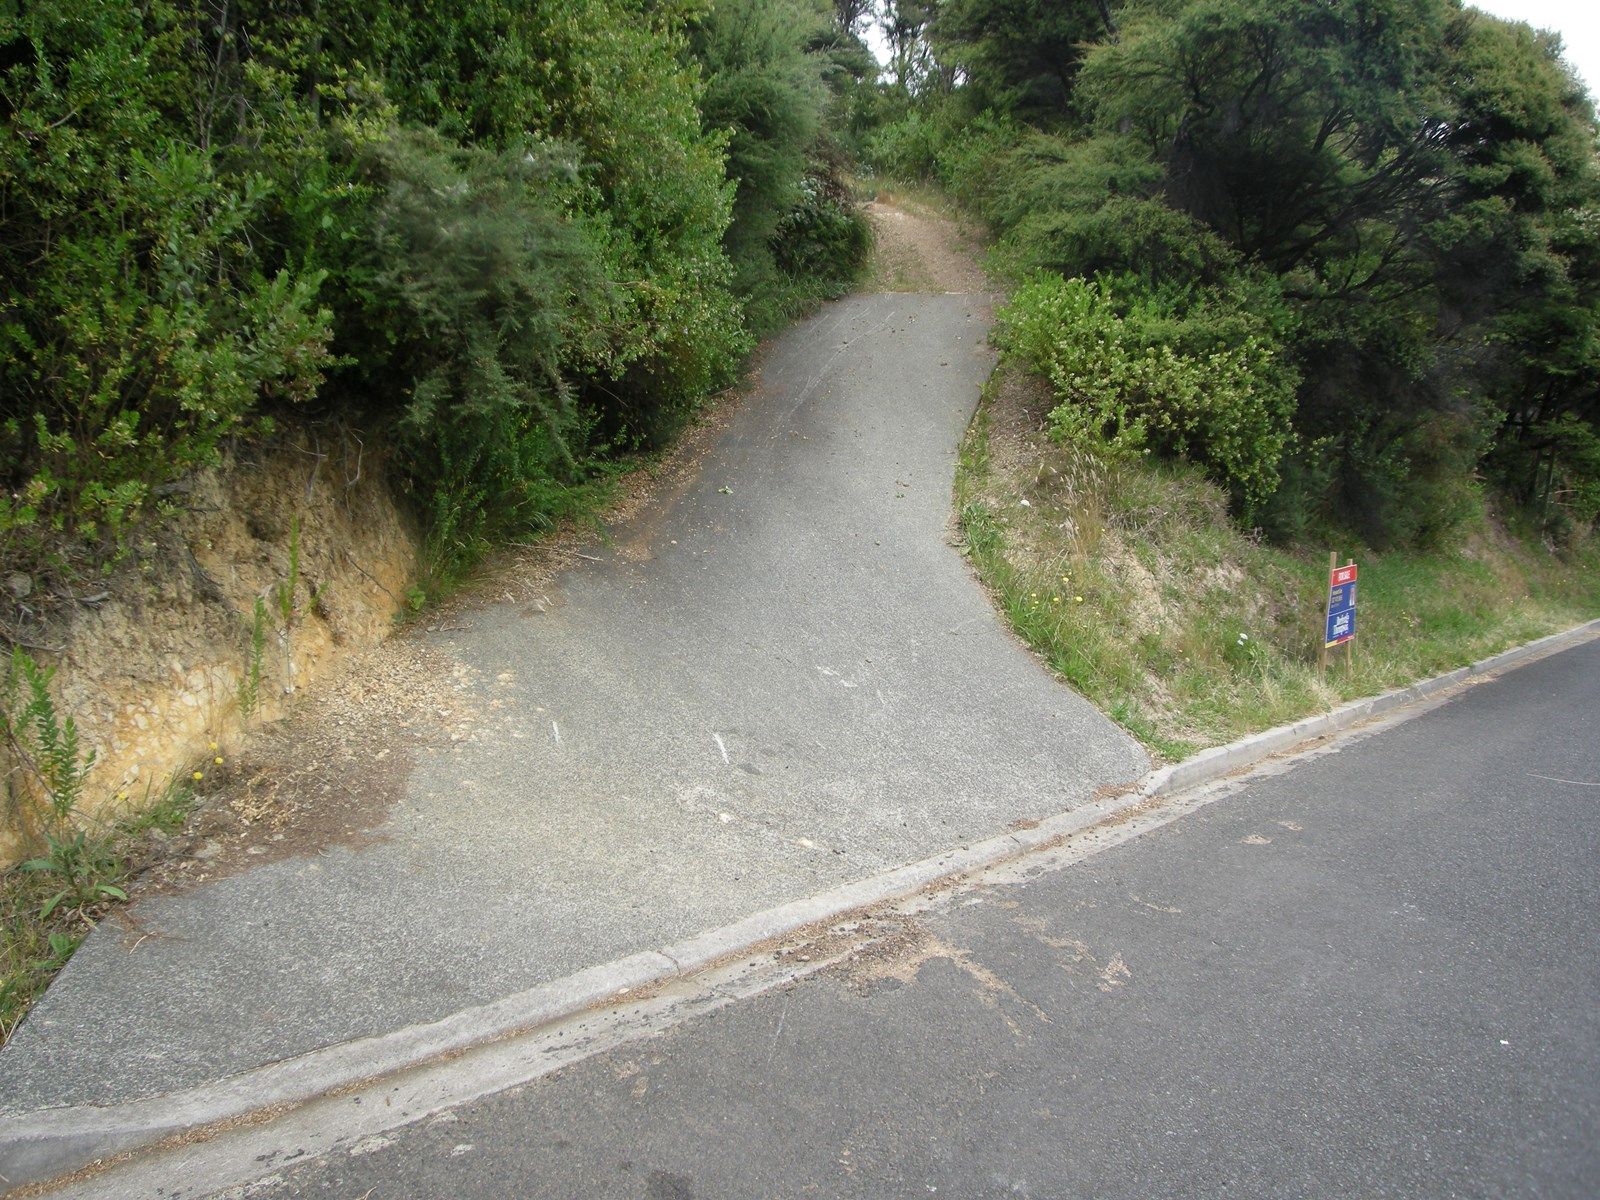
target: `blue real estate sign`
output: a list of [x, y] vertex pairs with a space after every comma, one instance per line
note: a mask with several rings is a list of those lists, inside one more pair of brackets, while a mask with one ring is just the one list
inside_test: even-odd
[[1330, 573], [1329, 596], [1326, 619], [1325, 647], [1330, 648], [1350, 641], [1356, 632], [1356, 609], [1357, 567], [1353, 563], [1346, 566], [1334, 568]]

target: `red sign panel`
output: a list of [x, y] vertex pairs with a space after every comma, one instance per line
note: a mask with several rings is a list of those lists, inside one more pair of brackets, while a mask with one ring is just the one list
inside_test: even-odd
[[1355, 582], [1357, 578], [1357, 568], [1355, 564], [1334, 568], [1330, 575], [1330, 588]]

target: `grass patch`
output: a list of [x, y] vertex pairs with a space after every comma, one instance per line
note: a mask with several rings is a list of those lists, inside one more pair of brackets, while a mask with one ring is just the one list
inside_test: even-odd
[[952, 199], [942, 190], [927, 183], [902, 180], [878, 180], [869, 184], [856, 180], [854, 186], [860, 194], [868, 194], [870, 199], [901, 208], [915, 216], [938, 219], [960, 225], [967, 223], [969, 219]]
[[[1222, 492], [1191, 467], [1147, 460], [1113, 464], [1081, 449], [1054, 444], [1041, 429], [1052, 400], [1046, 382], [1006, 365], [993, 377], [962, 447], [955, 497], [967, 554], [1019, 635], [1066, 681], [1109, 714], [1161, 758], [1172, 760], [1354, 699], [1411, 683], [1600, 615], [1600, 551], [1591, 540], [1563, 554], [1511, 533], [1486, 511], [1457, 550], [1376, 552], [1340, 537], [1332, 547], [1282, 548], [1259, 543], [1231, 523]], [[1324, 678], [1317, 668], [1328, 549], [1355, 557], [1361, 565], [1360, 628], [1352, 668], [1335, 659]]]
[[[61, 880], [49, 871], [28, 871], [19, 866], [0, 874], [0, 1046], [4, 1044], [95, 924], [120, 900], [102, 895], [87, 905], [49, 904], [61, 888]], [[132, 813], [86, 835], [96, 867], [95, 880], [116, 887], [137, 873], [152, 831], [170, 835], [180, 831], [197, 801], [190, 788], [176, 783], [152, 801]]]

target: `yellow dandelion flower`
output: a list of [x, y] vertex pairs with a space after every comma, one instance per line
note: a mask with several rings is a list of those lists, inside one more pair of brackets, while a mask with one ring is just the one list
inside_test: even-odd
[[1080, 594], [1074, 597], [1074, 601], [1077, 603], [1083, 603], [1083, 598]]
[[224, 757], [218, 756], [213, 759], [214, 764], [219, 765], [223, 765], [224, 761]]
[[192, 777], [193, 781], [201, 781], [204, 777], [204, 773], [198, 770], [193, 772]]

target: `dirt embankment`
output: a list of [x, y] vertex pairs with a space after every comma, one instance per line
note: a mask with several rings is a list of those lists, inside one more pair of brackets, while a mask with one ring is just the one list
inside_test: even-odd
[[[290, 700], [344, 654], [383, 641], [403, 608], [417, 567], [418, 540], [393, 499], [378, 454], [352, 434], [313, 437], [307, 433], [193, 479], [183, 500], [187, 511], [139, 556], [139, 566], [124, 569], [98, 591], [84, 588], [53, 616], [29, 651], [40, 664], [55, 668], [54, 692], [60, 715], [75, 720], [83, 748], [95, 754], [81, 803], [86, 817], [106, 817], [156, 799], [176, 774], [205, 770], [237, 746], [245, 729], [282, 716]], [[20, 801], [0, 815], [0, 865], [24, 853], [36, 816]], [[40, 597], [7, 598], [9, 603], [38, 605]]]

